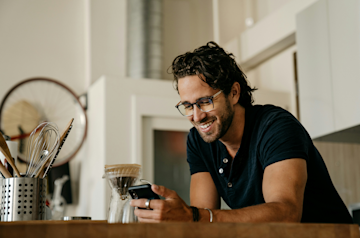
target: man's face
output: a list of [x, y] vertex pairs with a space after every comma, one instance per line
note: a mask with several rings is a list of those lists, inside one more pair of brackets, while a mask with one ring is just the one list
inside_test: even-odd
[[[219, 139], [225, 135], [229, 128], [231, 124], [234, 115], [234, 111], [232, 107], [228, 98], [222, 93], [213, 99], [214, 106], [213, 110], [209, 112], [205, 112], [201, 111], [198, 107], [194, 105], [194, 115], [187, 117], [190, 121], [198, 131], [201, 136], [205, 142], [210, 143], [215, 141]], [[185, 102], [194, 103], [197, 99], [212, 96], [220, 90], [211, 88], [208, 84], [201, 80], [196, 74], [192, 76], [187, 76], [178, 80], [178, 88], [181, 100], [181, 102]]]

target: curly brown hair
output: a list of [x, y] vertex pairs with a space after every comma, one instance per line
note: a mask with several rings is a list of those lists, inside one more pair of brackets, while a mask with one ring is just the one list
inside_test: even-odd
[[214, 89], [221, 89], [226, 96], [230, 93], [232, 85], [236, 82], [240, 83], [241, 91], [240, 97], [238, 103], [244, 107], [251, 106], [253, 102], [252, 93], [257, 88], [251, 88], [248, 84], [244, 73], [236, 62], [232, 53], [228, 53], [222, 48], [214, 42], [210, 41], [204, 46], [199, 47], [192, 52], [188, 52], [178, 56], [174, 59], [171, 67], [176, 89], [178, 92], [178, 80], [186, 76], [196, 75]]

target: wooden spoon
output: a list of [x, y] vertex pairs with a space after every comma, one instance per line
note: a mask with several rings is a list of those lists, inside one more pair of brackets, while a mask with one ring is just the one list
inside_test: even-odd
[[15, 164], [10, 152], [5, 140], [3, 136], [0, 133], [0, 150], [3, 154], [14, 170], [18, 177], [21, 177], [20, 173]]
[[0, 171], [4, 176], [6, 178], [11, 178], [12, 176], [9, 171], [5, 168], [1, 161], [0, 162]]

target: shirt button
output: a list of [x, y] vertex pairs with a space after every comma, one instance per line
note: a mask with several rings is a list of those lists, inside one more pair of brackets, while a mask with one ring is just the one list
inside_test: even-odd
[[228, 159], [226, 158], [224, 158], [223, 161], [223, 163], [228, 163]]
[[230, 183], [227, 184], [230, 189], [232, 187], [232, 183], [228, 182]]
[[224, 173], [223, 172], [223, 168], [220, 168], [219, 171], [220, 174]]

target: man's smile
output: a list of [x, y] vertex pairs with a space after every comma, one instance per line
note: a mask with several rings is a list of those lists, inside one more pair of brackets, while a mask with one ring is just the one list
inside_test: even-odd
[[204, 129], [208, 128], [213, 122], [214, 121], [212, 121], [207, 123], [199, 126], [202, 127], [200, 128]]
[[197, 125], [198, 128], [201, 132], [206, 133], [210, 131], [214, 122], [217, 119], [213, 119], [204, 123], [198, 124]]

